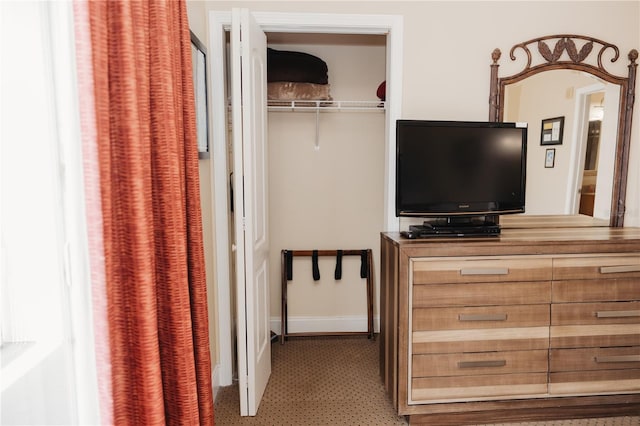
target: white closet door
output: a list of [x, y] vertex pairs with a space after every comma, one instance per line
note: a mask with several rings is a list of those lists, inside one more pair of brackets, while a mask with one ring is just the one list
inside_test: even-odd
[[238, 363], [241, 415], [253, 417], [256, 413], [271, 373], [271, 346], [269, 320], [269, 266], [267, 154], [266, 139], [267, 135], [266, 36], [247, 9], [233, 9], [231, 38], [232, 72], [233, 158], [236, 220], [235, 225], [237, 289], [237, 329]]

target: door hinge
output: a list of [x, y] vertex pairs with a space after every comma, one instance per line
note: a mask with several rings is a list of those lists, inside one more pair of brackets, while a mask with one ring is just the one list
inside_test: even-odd
[[239, 381], [240, 389], [248, 390], [248, 376], [246, 375], [241, 377], [239, 376], [238, 375]]

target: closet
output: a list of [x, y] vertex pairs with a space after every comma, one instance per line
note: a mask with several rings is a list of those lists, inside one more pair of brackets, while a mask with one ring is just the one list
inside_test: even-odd
[[[235, 9], [230, 13], [212, 11], [209, 16], [211, 56], [212, 129], [215, 196], [217, 303], [220, 385], [231, 385], [232, 367], [238, 365], [242, 415], [254, 415], [269, 371], [263, 360], [269, 358], [268, 331], [280, 332], [280, 252], [284, 249], [373, 249], [374, 271], [379, 258], [379, 231], [397, 227], [392, 207], [393, 167], [395, 155], [395, 121], [400, 115], [402, 84], [402, 18], [393, 15], [300, 14], [256, 12]], [[289, 331], [367, 329], [366, 281], [359, 276], [360, 265], [344, 262], [342, 280], [332, 279], [335, 260], [328, 257], [318, 264], [322, 280], [314, 281], [310, 265], [292, 265], [297, 280], [289, 286]], [[327, 62], [332, 103], [318, 108], [272, 107], [265, 111], [255, 107], [263, 104], [254, 88], [262, 81], [256, 72], [265, 64], [267, 48], [307, 52]], [[378, 85], [387, 80], [386, 105], [377, 98]], [[246, 251], [247, 244], [260, 248], [260, 264], [252, 261], [256, 248]], [[258, 215], [253, 213], [254, 206], [266, 204], [268, 208]], [[267, 239], [269, 255], [262, 264], [263, 248]], [[264, 297], [265, 275], [269, 280], [268, 298]], [[230, 196], [235, 199], [236, 211], [230, 214]], [[247, 194], [256, 195], [257, 184], [261, 188], [257, 198], [247, 198]], [[256, 239], [255, 229], [269, 234]], [[265, 159], [255, 163], [254, 152]], [[375, 299], [377, 305], [378, 291], [374, 275]], [[248, 78], [241, 88], [239, 76]], [[244, 240], [232, 241], [237, 233]], [[268, 217], [268, 223], [254, 219]], [[256, 119], [268, 126], [253, 124]], [[259, 57], [264, 48], [265, 60]]]
[[[304, 52], [320, 58], [327, 64], [329, 90], [332, 101], [314, 104], [298, 102], [270, 102], [268, 112], [269, 180], [269, 203], [271, 318], [278, 317], [280, 309], [280, 252], [284, 249], [338, 249], [373, 248], [375, 265], [379, 260], [378, 235], [383, 230], [385, 146], [385, 105], [376, 95], [378, 87], [385, 79], [386, 37], [382, 35], [309, 34], [267, 33], [267, 47], [281, 51]], [[366, 330], [366, 283], [360, 277], [358, 259], [344, 258], [343, 279], [334, 281], [335, 258], [324, 257], [319, 260], [320, 280], [313, 280], [310, 264], [302, 259], [294, 259], [295, 280], [289, 283], [289, 331], [351, 331]]]

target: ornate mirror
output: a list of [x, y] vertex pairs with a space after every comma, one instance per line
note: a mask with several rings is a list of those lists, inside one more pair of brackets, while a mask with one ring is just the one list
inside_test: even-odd
[[496, 48], [492, 54], [489, 121], [525, 121], [528, 125], [527, 182], [527, 211], [536, 214], [581, 214], [608, 221], [610, 227], [623, 227], [629, 152], [638, 52], [635, 48], [629, 52], [628, 76], [621, 77], [608, 72], [602, 63], [607, 59], [613, 64], [619, 57], [619, 50], [615, 45], [587, 36], [562, 34], [540, 37], [514, 45], [510, 51], [510, 60], [524, 62], [522, 70], [510, 76], [498, 77], [500, 50]]

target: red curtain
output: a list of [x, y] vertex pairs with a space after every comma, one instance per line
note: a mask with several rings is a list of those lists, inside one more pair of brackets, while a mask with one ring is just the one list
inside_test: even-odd
[[104, 255], [104, 275], [110, 370], [110, 389], [112, 400], [107, 418], [115, 424], [214, 424], [203, 242], [199, 190], [198, 160], [189, 30], [185, 0], [96, 0], [83, 2], [89, 21], [93, 85], [95, 140], [99, 173]]

